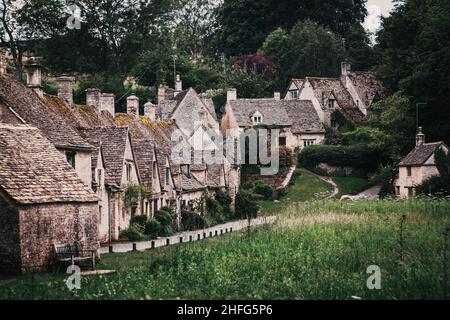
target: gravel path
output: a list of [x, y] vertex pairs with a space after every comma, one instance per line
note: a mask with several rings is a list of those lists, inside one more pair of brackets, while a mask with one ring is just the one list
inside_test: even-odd
[[300, 170], [308, 173], [317, 177], [323, 181], [329, 184], [333, 187], [333, 191], [331, 195], [328, 196], [324, 199], [331, 199], [335, 197], [339, 192], [339, 189], [337, 185], [332, 179], [331, 177], [321, 176], [304, 168], [300, 169]]

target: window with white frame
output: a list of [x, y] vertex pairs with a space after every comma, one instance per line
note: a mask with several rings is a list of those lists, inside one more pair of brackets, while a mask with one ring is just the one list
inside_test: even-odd
[[303, 146], [305, 147], [310, 146], [315, 144], [315, 140], [311, 139], [305, 139], [307, 140], [303, 140]]
[[253, 125], [258, 125], [262, 123], [263, 121], [263, 117], [261, 113], [259, 112], [257, 112], [253, 114], [252, 119]]
[[295, 91], [290, 91], [290, 99], [293, 100], [297, 100], [299, 97], [299, 91], [297, 90]]

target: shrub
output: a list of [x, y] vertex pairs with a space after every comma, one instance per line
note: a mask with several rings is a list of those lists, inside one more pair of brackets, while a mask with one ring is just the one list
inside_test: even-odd
[[273, 194], [273, 188], [266, 184], [259, 184], [255, 186], [254, 191], [256, 194], [260, 195], [266, 200], [271, 199]]
[[246, 190], [242, 190], [237, 193], [236, 198], [236, 206], [235, 213], [238, 218], [255, 218], [257, 215], [259, 207], [256, 201], [259, 197], [253, 193]]
[[227, 220], [231, 218], [232, 216], [231, 205], [232, 201], [231, 197], [229, 193], [224, 191], [218, 190], [215, 195], [215, 198], [223, 209], [224, 216]]
[[206, 226], [206, 222], [204, 218], [198, 214], [194, 212], [183, 210], [181, 213], [181, 222], [183, 230], [189, 231], [201, 229], [205, 227]]
[[291, 167], [294, 163], [294, 159], [292, 150], [289, 148], [285, 146], [280, 146], [279, 149], [279, 164], [281, 168], [287, 168]]
[[207, 215], [211, 218], [211, 223], [214, 224], [219, 224], [225, 221], [224, 215], [222, 207], [218, 201], [210, 197], [207, 197], [206, 200]]
[[149, 218], [145, 215], [140, 215], [132, 217], [131, 222], [131, 224], [136, 224], [141, 226], [145, 226], [146, 223], [148, 219]]
[[142, 229], [137, 225], [131, 225], [129, 228], [124, 230], [120, 232], [120, 237], [128, 239], [130, 241], [141, 241], [149, 239], [142, 233]]
[[255, 182], [251, 181], [246, 181], [248, 182], [245, 182], [241, 185], [240, 189], [243, 190], [253, 190], [255, 186]]
[[156, 239], [160, 234], [161, 230], [161, 226], [160, 222], [155, 219], [151, 219], [147, 221], [145, 225], [145, 235], [146, 235], [151, 239]]
[[169, 212], [163, 210], [159, 210], [155, 213], [154, 218], [154, 219], [158, 221], [163, 227], [166, 226], [170, 226], [172, 223], [172, 217]]
[[378, 150], [370, 148], [366, 145], [362, 144], [343, 146], [327, 145], [314, 145], [304, 149], [299, 155], [299, 164], [307, 168], [312, 169], [321, 163], [326, 163], [331, 166], [344, 167], [351, 165], [353, 167], [363, 168], [368, 171], [373, 171], [378, 166], [380, 154]]

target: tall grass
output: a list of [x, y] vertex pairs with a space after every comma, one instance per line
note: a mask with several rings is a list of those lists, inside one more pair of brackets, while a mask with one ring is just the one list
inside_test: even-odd
[[[347, 202], [329, 201], [318, 201], [289, 207], [274, 227], [254, 231], [250, 234], [234, 234], [209, 241], [183, 245], [171, 248], [162, 248], [158, 251], [105, 256], [104, 267], [121, 267], [116, 275], [82, 278], [82, 290], [72, 293], [65, 287], [62, 276], [36, 276], [31, 288], [30, 277], [19, 279], [17, 283], [0, 287], [0, 298], [87, 299], [313, 299], [350, 299], [355, 296], [365, 299], [446, 299], [446, 270], [443, 232], [450, 223], [450, 201], [418, 199], [406, 201]], [[365, 272], [370, 265], [378, 265], [381, 270], [381, 290], [369, 290], [365, 284], [369, 275]], [[128, 263], [134, 267], [123, 268]]]

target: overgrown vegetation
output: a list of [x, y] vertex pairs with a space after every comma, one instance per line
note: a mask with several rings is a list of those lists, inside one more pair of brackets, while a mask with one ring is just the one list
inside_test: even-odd
[[[0, 299], [212, 299], [351, 299], [355, 297], [363, 299], [444, 299], [448, 284], [442, 281], [448, 278], [448, 265], [444, 261], [446, 254], [444, 229], [450, 225], [450, 202], [422, 199], [404, 201], [364, 201], [353, 203], [334, 201], [317, 201], [286, 209], [275, 226], [243, 235], [234, 233], [223, 237], [136, 253], [103, 255], [101, 268], [118, 270], [117, 275], [82, 277], [81, 290], [69, 291], [62, 280], [63, 275], [42, 275], [20, 277], [15, 283], [5, 285], [0, 288]], [[380, 266], [382, 290], [369, 290], [366, 285], [368, 275], [365, 270], [372, 265]]]

